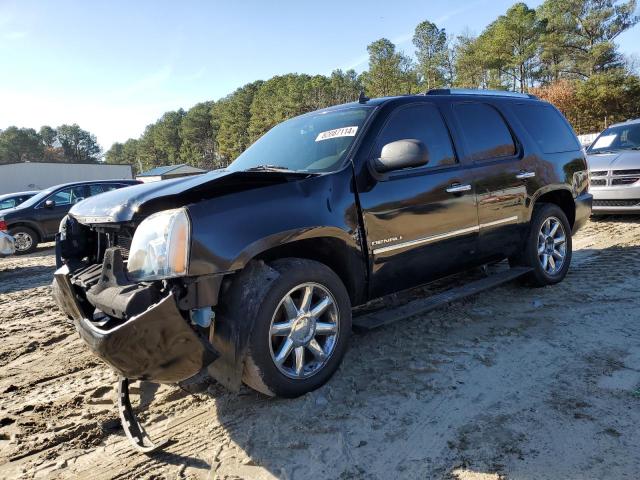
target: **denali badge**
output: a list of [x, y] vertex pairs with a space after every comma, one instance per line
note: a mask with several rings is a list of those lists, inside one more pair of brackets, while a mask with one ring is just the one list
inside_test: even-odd
[[386, 244], [392, 243], [403, 239], [402, 235], [397, 237], [391, 237], [384, 239], [373, 241], [371, 243], [372, 246], [376, 246]]

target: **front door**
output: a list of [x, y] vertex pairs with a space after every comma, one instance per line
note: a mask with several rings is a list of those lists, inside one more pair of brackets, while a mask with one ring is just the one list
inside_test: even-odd
[[362, 174], [371, 176], [366, 182], [359, 182], [359, 194], [371, 263], [371, 296], [375, 297], [424, 283], [459, 268], [472, 257], [476, 249], [478, 222], [473, 181], [471, 171], [458, 162], [448, 130], [437, 107], [428, 101], [398, 107], [391, 114], [376, 139], [371, 158], [379, 158], [383, 146], [391, 142], [404, 139], [418, 139], [426, 145], [430, 159], [426, 166], [401, 170], [383, 175], [364, 169]]
[[[87, 196], [86, 185], [79, 185], [61, 189], [53, 193], [39, 204], [36, 208], [39, 208], [37, 216], [47, 238], [56, 234], [61, 221], [75, 203], [79, 202]], [[52, 206], [46, 206], [47, 199], [53, 201]]]

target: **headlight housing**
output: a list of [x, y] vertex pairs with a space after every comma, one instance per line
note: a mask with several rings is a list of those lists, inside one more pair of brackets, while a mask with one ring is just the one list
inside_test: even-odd
[[150, 216], [141, 222], [134, 234], [129, 253], [127, 268], [130, 279], [139, 281], [148, 280], [155, 280], [183, 276], [187, 274], [190, 243], [190, 220], [185, 209], [181, 208], [159, 212]]

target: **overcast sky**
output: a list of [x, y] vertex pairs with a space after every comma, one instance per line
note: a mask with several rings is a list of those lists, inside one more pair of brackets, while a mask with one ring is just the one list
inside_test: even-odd
[[[366, 45], [379, 38], [387, 37], [406, 53], [413, 54], [411, 36], [416, 25], [427, 18], [454, 35], [467, 29], [476, 34], [513, 4], [513, 0], [460, 0], [438, 1], [420, 0], [368, 1], [231, 1], [225, 2], [199, 1], [62, 1], [0, 0], [0, 129], [12, 125], [37, 129], [44, 124], [55, 126], [65, 123], [77, 123], [95, 134], [105, 151], [114, 142], [138, 136], [165, 111], [189, 107], [198, 102], [222, 97], [248, 82], [290, 72], [328, 75], [335, 68], [364, 70], [367, 62]], [[640, 31], [637, 27], [618, 38], [624, 54], [639, 53]], [[526, 2], [532, 7], [539, 5], [541, 0]]]

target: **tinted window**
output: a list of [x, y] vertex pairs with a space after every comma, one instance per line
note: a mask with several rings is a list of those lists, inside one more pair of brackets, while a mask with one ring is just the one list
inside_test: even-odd
[[78, 186], [76, 187], [71, 187], [60, 190], [55, 193], [48, 198], [49, 199], [54, 201], [56, 206], [75, 204], [84, 198], [84, 190], [85, 190], [83, 186]]
[[387, 144], [398, 140], [409, 139], [416, 139], [421, 141], [426, 145], [429, 155], [429, 167], [455, 164], [456, 160], [449, 133], [437, 108], [431, 104], [418, 104], [400, 108], [393, 112], [380, 134], [376, 145], [375, 158], [379, 158], [383, 147]]
[[553, 107], [544, 105], [532, 105], [518, 104], [513, 107], [517, 117], [544, 153], [554, 153], [578, 150], [580, 147], [573, 133], [559, 113]]
[[461, 126], [467, 148], [472, 160], [479, 160], [514, 155], [516, 151], [515, 145], [509, 129], [499, 112], [493, 107], [487, 104], [473, 103], [464, 103], [455, 105], [456, 115]]

